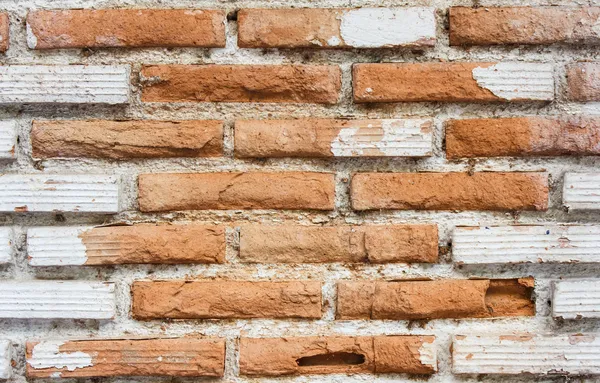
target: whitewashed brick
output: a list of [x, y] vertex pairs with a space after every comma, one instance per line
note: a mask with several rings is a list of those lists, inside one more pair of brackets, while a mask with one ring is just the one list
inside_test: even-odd
[[549, 101], [554, 99], [554, 79], [553, 68], [552, 64], [532, 63], [510, 62], [503, 62], [487, 67], [480, 67], [473, 69], [473, 77], [477, 82], [480, 87], [487, 89], [500, 98], [507, 100], [517, 100], [521, 99], [530, 100], [540, 100]]
[[0, 177], [0, 190], [4, 190], [0, 195], [0, 211], [5, 212], [79, 212], [118, 213], [119, 191], [118, 178], [114, 176], [81, 174], [75, 175], [49, 175], [45, 174], [33, 175], [27, 175], [5, 174]]
[[0, 159], [12, 159], [16, 158], [16, 154], [15, 147], [16, 149], [17, 140], [16, 123], [13, 121], [0, 121]]
[[8, 379], [11, 377], [12, 373], [11, 358], [12, 360], [11, 349], [11, 345], [10, 341], [6, 340], [0, 340], [0, 379]]
[[120, 104], [129, 102], [130, 74], [129, 66], [52, 65], [48, 66], [38, 65], [33, 66], [21, 65], [12, 65], [8, 66], [0, 66], [0, 104], [25, 103], [87, 103]]
[[[33, 266], [54, 266], [81, 265], [85, 264], [88, 258], [86, 246], [84, 245], [80, 235], [93, 227], [38, 227], [34, 228], [29, 228], [27, 232], [27, 249], [29, 264]], [[100, 244], [99, 253], [104, 253], [105, 250], [112, 254], [111, 249], [115, 247], [114, 243], [106, 242]]]
[[600, 339], [594, 334], [584, 334], [549, 336], [525, 334], [523, 335], [508, 335], [500, 336], [484, 335], [480, 336], [472, 335], [458, 335], [454, 337], [452, 350], [453, 372], [457, 374], [498, 374], [507, 375], [528, 373], [539, 375], [554, 375], [558, 374], [571, 375], [600, 375]]
[[113, 283], [105, 282], [71, 281], [32, 281], [28, 282], [10, 281], [1, 281], [0, 286], [0, 318], [47, 319], [112, 319], [115, 314], [115, 291]]
[[600, 318], [600, 279], [594, 280], [567, 280], [554, 282], [552, 306], [554, 317], [566, 319]]
[[453, 235], [452, 250], [454, 262], [464, 264], [494, 264], [517, 263], [595, 263], [600, 262], [600, 226], [586, 225], [545, 225], [541, 226], [462, 227], [455, 228]]
[[571, 210], [596, 210], [600, 209], [600, 173], [566, 173], [564, 178], [563, 201], [564, 205]]
[[0, 265], [10, 262], [12, 258], [13, 254], [13, 229], [9, 227], [0, 227]]

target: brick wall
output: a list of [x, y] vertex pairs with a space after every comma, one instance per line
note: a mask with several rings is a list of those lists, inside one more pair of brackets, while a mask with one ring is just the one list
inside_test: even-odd
[[505, 382], [556, 381], [555, 375], [581, 376], [582, 383], [600, 374], [600, 277], [600, 116], [600, 9], [594, 1], [421, 0], [417, 1], [328, 0], [284, 2], [234, 0], [230, 1], [21, 0], [0, 2], [0, 322], [0, 380], [22, 382], [40, 378], [97, 378], [104, 382], [160, 382], [169, 377], [227, 382], [388, 382], [395, 381], [472, 382], [479, 377]]

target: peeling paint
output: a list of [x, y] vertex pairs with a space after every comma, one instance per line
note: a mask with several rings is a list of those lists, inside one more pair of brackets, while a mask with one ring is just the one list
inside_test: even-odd
[[430, 343], [425, 341], [424, 341], [418, 351], [419, 355], [419, 359], [423, 365], [430, 366], [432, 367], [434, 371], [437, 371], [437, 349], [434, 341]]
[[41, 369], [50, 368], [65, 369], [69, 371], [73, 371], [77, 369], [93, 366], [92, 355], [80, 351], [72, 352], [61, 352], [59, 348], [66, 343], [61, 341], [43, 341], [34, 346], [31, 358], [29, 358], [27, 362], [33, 369]]
[[481, 88], [487, 89], [500, 99], [509, 100], [529, 99], [530, 100], [550, 100], [554, 99], [554, 85], [553, 68], [552, 64], [534, 63], [506, 62], [502, 62], [488, 67], [480, 67], [474, 68], [472, 72], [473, 78]]

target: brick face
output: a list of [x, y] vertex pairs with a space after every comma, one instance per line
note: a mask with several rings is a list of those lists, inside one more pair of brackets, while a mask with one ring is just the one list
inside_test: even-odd
[[600, 101], [600, 63], [586, 63], [582, 62], [569, 65], [567, 68], [567, 77], [568, 97], [570, 100], [583, 102], [588, 101]]
[[9, 28], [10, 24], [9, 22], [8, 13], [0, 13], [0, 52], [4, 52], [8, 50], [9, 46]]

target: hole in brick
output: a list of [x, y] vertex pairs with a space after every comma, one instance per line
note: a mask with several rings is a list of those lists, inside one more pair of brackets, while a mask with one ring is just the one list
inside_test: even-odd
[[298, 366], [317, 366], [340, 365], [359, 365], [365, 362], [365, 356], [361, 354], [345, 352], [335, 352], [333, 353], [328, 353], [305, 357], [300, 358], [296, 360]]

